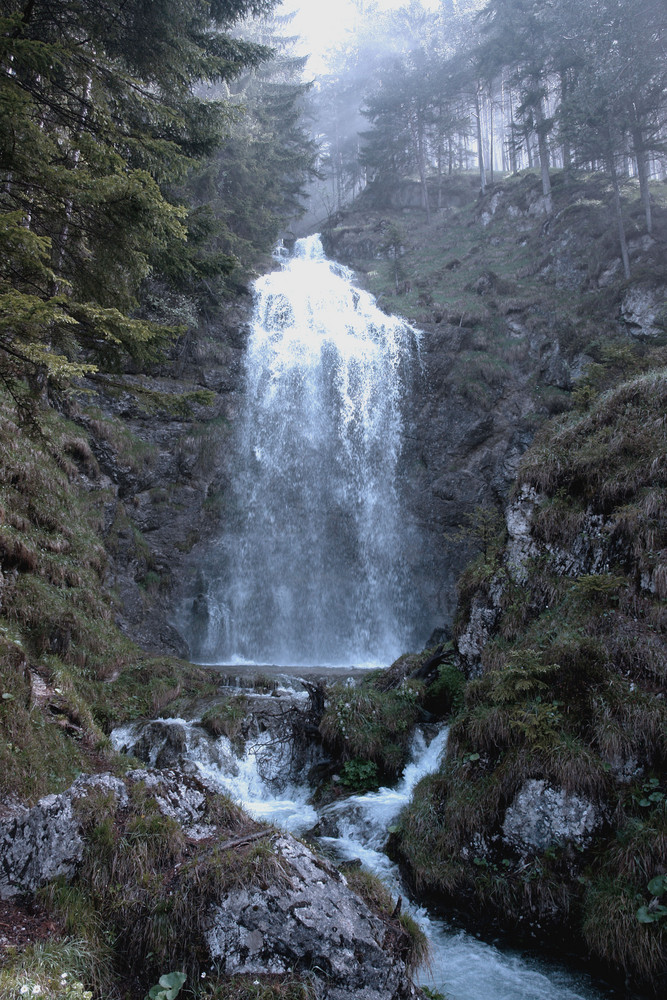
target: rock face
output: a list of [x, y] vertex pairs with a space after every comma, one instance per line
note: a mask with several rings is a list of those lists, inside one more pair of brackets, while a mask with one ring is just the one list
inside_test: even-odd
[[9, 816], [0, 821], [0, 898], [5, 899], [34, 890], [57, 876], [71, 877], [82, 857], [84, 847], [81, 819], [75, 806], [95, 789], [116, 797], [121, 805], [127, 802], [127, 793], [123, 782], [111, 775], [82, 776], [64, 794], [44, 796], [32, 809], [18, 808]]
[[379, 1000], [409, 997], [416, 992], [396, 958], [392, 929], [348, 889], [343, 876], [290, 836], [279, 836], [273, 844], [285, 873], [284, 884], [244, 888], [228, 893], [213, 912], [207, 942], [212, 958], [221, 964], [226, 974], [271, 974], [294, 970], [311, 972], [318, 984], [318, 995], [324, 1000]]
[[631, 334], [635, 336], [653, 338], [664, 334], [667, 317], [666, 288], [645, 288], [640, 286], [627, 290], [621, 305], [621, 316]]
[[594, 804], [579, 796], [548, 785], [544, 780], [530, 779], [524, 783], [506, 812], [502, 828], [503, 840], [523, 853], [534, 853], [543, 851], [552, 846], [570, 843], [583, 847], [603, 820], [600, 811]]
[[[125, 633], [149, 651], [188, 656], [187, 640], [174, 624], [183, 581], [191, 578], [210, 542], [210, 533], [218, 534], [220, 510], [228, 483], [226, 441], [237, 413], [243, 351], [252, 303], [249, 295], [229, 304], [213, 329], [201, 328], [196, 339], [187, 339], [179, 348], [179, 356], [166, 363], [161, 373], [148, 379], [128, 373], [117, 379], [126, 388], [95, 397], [96, 409], [89, 412], [85, 396], [75, 417], [88, 431], [97, 467], [84, 478], [84, 487], [106, 492], [103, 538], [108, 558], [107, 586], [118, 596], [117, 622]], [[161, 394], [160, 407], [142, 405], [142, 390]], [[183, 402], [184, 396], [204, 391], [211, 394], [206, 401]]]
[[490, 635], [498, 616], [498, 609], [494, 606], [491, 598], [481, 594], [476, 594], [473, 598], [467, 622], [457, 641], [457, 649], [467, 665], [467, 672], [470, 677], [478, 676], [481, 653]]

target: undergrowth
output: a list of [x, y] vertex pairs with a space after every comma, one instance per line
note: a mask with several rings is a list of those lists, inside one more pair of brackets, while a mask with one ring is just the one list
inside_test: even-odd
[[[492, 921], [520, 932], [522, 927], [583, 944], [590, 954], [644, 987], [660, 991], [665, 965], [667, 932], [659, 905], [648, 889], [667, 870], [666, 797], [661, 783], [667, 761], [667, 707], [663, 698], [667, 660], [667, 507], [667, 370], [661, 367], [645, 371], [635, 352], [606, 351], [607, 367], [592, 370], [575, 409], [547, 423], [521, 462], [515, 497], [532, 496], [531, 546], [519, 563], [508, 564], [500, 533], [461, 578], [458, 635], [466, 628], [475, 601], [496, 611], [477, 669], [479, 675], [467, 683], [461, 708], [452, 721], [446, 756], [440, 771], [422, 780], [399, 823], [398, 848], [416, 884], [463, 906], [481, 922]], [[530, 778], [591, 803], [600, 818], [593, 834], [579, 842], [554, 842], [546, 849], [517, 846], [502, 836], [506, 811]], [[620, 371], [632, 377], [614, 386]]]

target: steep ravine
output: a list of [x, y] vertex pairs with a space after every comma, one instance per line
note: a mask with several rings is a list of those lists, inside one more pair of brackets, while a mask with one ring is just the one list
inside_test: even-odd
[[[400, 277], [387, 233], [391, 209], [368, 205], [329, 236], [341, 259], [359, 266], [362, 281], [423, 330], [420, 382], [411, 397], [402, 462], [402, 503], [422, 531], [409, 554], [430, 627], [453, 624], [456, 582], [472, 553], [479, 556], [460, 579], [453, 643], [442, 629], [428, 652], [404, 658], [382, 680], [325, 695], [329, 713], [314, 725], [345, 780], [389, 780], [401, 773], [413, 719], [452, 716], [449, 746], [440, 770], [425, 778], [392, 835], [392, 845], [418, 892], [457, 909], [476, 925], [574, 944], [635, 987], [660, 992], [664, 973], [665, 788], [664, 783], [665, 548], [664, 301], [664, 212], [657, 205], [655, 236], [631, 239], [636, 281], [627, 287], [617, 276], [601, 190], [579, 205], [577, 191], [555, 190], [558, 212], [548, 228], [531, 210], [531, 178], [491, 190], [485, 200], [454, 199], [430, 233], [401, 209]], [[14, 851], [24, 874], [34, 870], [19, 850], [22, 829], [54, 863], [4, 905], [2, 924], [33, 927], [39, 951], [18, 952], [0, 973], [16, 992], [32, 977], [75, 976], [104, 996], [120, 989], [118, 958], [106, 941], [130, 942], [131, 968], [121, 986], [138, 1000], [177, 955], [194, 975], [209, 974], [207, 953], [178, 951], [192, 930], [200, 944], [211, 929], [201, 924], [201, 886], [212, 907], [245, 884], [278, 902], [286, 878], [299, 883], [294, 908], [307, 907], [313, 881], [340, 880], [294, 844], [264, 833], [225, 801], [177, 775], [130, 772], [107, 740], [111, 727], [124, 720], [180, 713], [196, 695], [217, 693], [215, 676], [170, 654], [188, 654], [176, 612], [214, 538], [224, 529], [230, 497], [230, 431], [240, 411], [240, 378], [250, 299], [222, 307], [228, 318], [185, 339], [153, 378], [128, 371], [96, 398], [87, 393], [43, 414], [47, 436], [30, 439], [4, 399], [0, 415], [1, 491], [0, 560], [0, 764], [3, 776], [3, 866]], [[311, 952], [309, 963], [330, 972], [331, 997], [374, 986], [381, 963], [386, 998], [409, 996], [407, 941], [388, 913], [361, 907], [344, 893], [338, 907], [352, 907], [377, 944], [366, 951], [347, 939], [357, 967]], [[313, 984], [294, 963], [273, 964], [269, 948], [260, 975], [268, 996], [303, 996]], [[353, 704], [355, 726], [340, 727], [331, 709]], [[234, 728], [245, 709], [232, 699], [220, 724]], [[36, 903], [33, 887], [55, 874], [61, 878]], [[40, 804], [41, 814], [25, 811], [47, 792], [64, 796]], [[251, 926], [234, 954], [258, 943]], [[142, 934], [128, 941], [127, 907]], [[55, 861], [54, 839], [67, 849], [61, 869]], [[176, 815], [160, 801], [185, 804], [187, 815]], [[56, 954], [49, 967], [39, 957], [47, 944]]]

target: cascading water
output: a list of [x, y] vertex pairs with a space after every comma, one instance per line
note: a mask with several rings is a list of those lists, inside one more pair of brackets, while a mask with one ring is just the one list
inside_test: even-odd
[[[318, 815], [308, 800], [310, 791], [307, 785], [290, 783], [286, 764], [267, 735], [249, 742], [240, 758], [226, 737], [210, 740], [198, 725], [182, 720], [161, 720], [160, 725], [183, 728], [186, 737], [183, 758], [196, 767], [207, 785], [227, 792], [257, 819], [271, 822], [299, 836], [318, 823], [332, 832], [320, 840], [341, 859], [360, 858], [364, 866], [379, 876], [394, 894], [405, 894], [398, 869], [382, 851], [389, 827], [410, 798], [417, 781], [438, 768], [448, 734], [442, 728], [429, 743], [418, 730], [413, 743], [412, 760], [397, 786], [347, 798], [324, 808]], [[409, 906], [430, 940], [430, 963], [416, 972], [417, 982], [443, 992], [449, 1000], [610, 1000], [615, 994], [595, 988], [587, 976], [570, 972], [565, 967], [515, 952], [497, 948], [447, 924], [421, 908]], [[143, 727], [136, 723], [112, 732], [113, 745], [118, 749], [130, 747]]]
[[292, 257], [280, 255], [281, 268], [256, 281], [254, 318], [245, 361], [245, 399], [235, 444], [234, 509], [228, 516], [226, 533], [203, 572], [204, 587], [195, 604], [197, 615], [189, 630], [194, 657], [204, 661], [337, 665], [389, 662], [412, 645], [419, 619], [406, 562], [407, 528], [397, 492], [397, 470], [402, 444], [401, 400], [418, 348], [418, 333], [401, 319], [383, 314], [370, 295], [354, 287], [350, 270], [325, 258], [319, 236], [297, 241]]

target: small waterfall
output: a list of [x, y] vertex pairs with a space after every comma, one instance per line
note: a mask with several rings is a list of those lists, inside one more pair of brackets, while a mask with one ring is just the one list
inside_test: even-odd
[[[364, 866], [379, 876], [394, 895], [405, 893], [397, 866], [381, 851], [389, 828], [409, 800], [418, 780], [437, 769], [446, 744], [447, 732], [443, 727], [429, 743], [418, 730], [415, 735], [411, 760], [397, 786], [350, 797], [323, 808], [318, 815], [309, 800], [310, 790], [305, 783], [293, 783], [287, 777], [287, 762], [268, 734], [249, 741], [242, 753], [224, 736], [212, 740], [197, 724], [180, 719], [158, 720], [163, 729], [177, 728], [183, 735], [182, 760], [192, 765], [210, 788], [226, 792], [258, 820], [268, 821], [299, 836], [315, 826], [318, 819], [321, 825], [335, 828], [335, 835], [318, 838], [342, 860], [360, 859]], [[420, 984], [443, 992], [449, 1000], [612, 1000], [612, 991], [596, 989], [585, 974], [575, 974], [560, 965], [521, 953], [496, 947], [451, 926], [422, 907], [406, 903], [430, 939], [430, 963], [418, 971], [416, 978]], [[136, 723], [113, 730], [111, 737], [115, 749], [131, 749], [145, 727], [156, 723]]]
[[226, 532], [202, 572], [203, 583], [188, 630], [195, 658], [218, 663], [246, 662], [303, 665], [387, 664], [413, 645], [421, 621], [408, 571], [409, 532], [396, 487], [403, 435], [402, 400], [418, 350], [419, 334], [400, 318], [382, 314], [371, 295], [354, 287], [350, 270], [326, 259], [318, 236], [297, 241], [293, 255], [278, 254], [280, 268], [255, 282], [255, 311], [245, 362], [245, 397], [234, 446], [233, 501], [226, 520]]

